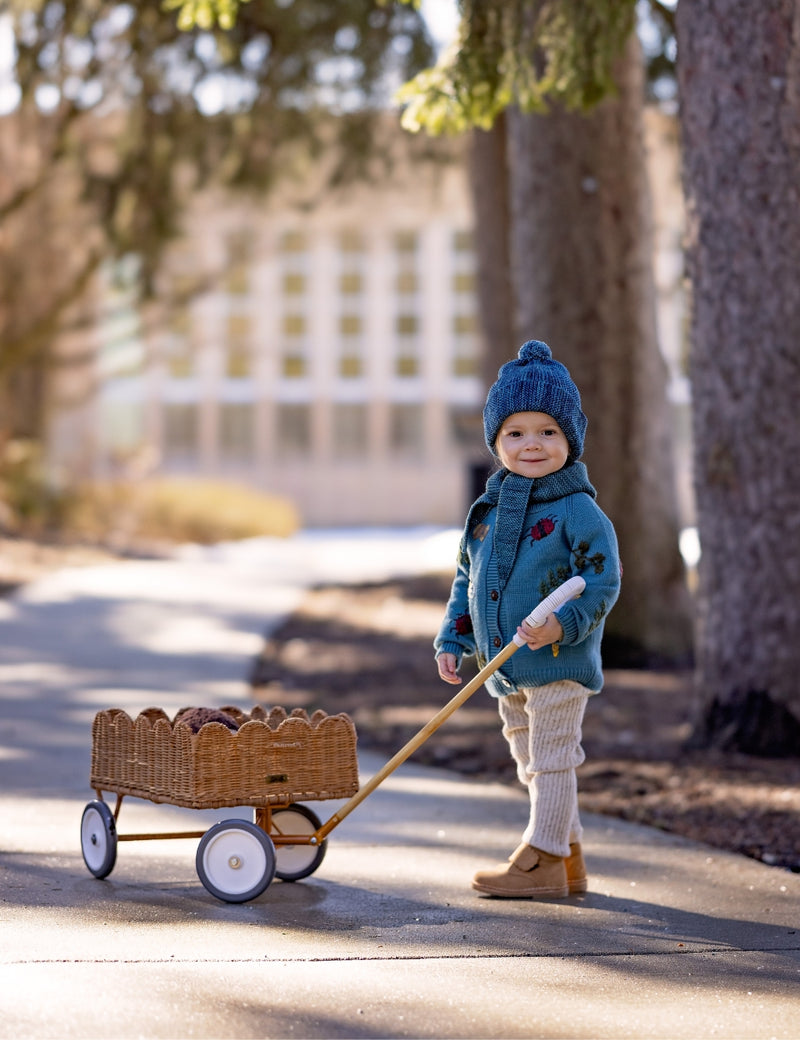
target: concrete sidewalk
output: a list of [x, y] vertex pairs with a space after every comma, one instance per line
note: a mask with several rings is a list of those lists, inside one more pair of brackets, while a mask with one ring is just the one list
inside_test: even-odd
[[[79, 817], [89, 799], [90, 722], [96, 710], [118, 705], [132, 714], [155, 703], [170, 711], [187, 704], [248, 703], [247, 669], [266, 629], [291, 609], [314, 574], [340, 581], [345, 547], [317, 540], [191, 555], [165, 563], [128, 563], [57, 574], [0, 603], [0, 809], [2, 816], [0, 946], [0, 1037], [264, 1037], [464, 1037], [647, 1037], [800, 1038], [800, 876], [600, 816], [587, 818], [586, 850], [591, 877], [589, 894], [551, 903], [481, 899], [468, 889], [475, 867], [504, 859], [516, 844], [528, 812], [522, 790], [478, 783], [406, 763], [331, 834], [326, 859], [313, 876], [295, 884], [275, 881], [258, 900], [238, 905], [220, 903], [202, 887], [194, 868], [194, 840], [121, 843], [116, 866], [104, 882], [92, 878], [81, 859]], [[401, 544], [360, 539], [361, 566], [375, 579], [417, 566], [436, 541], [430, 531]], [[200, 813], [131, 800], [122, 809], [121, 832], [200, 827], [234, 812]], [[365, 778], [384, 761], [362, 753], [358, 759]], [[313, 808], [326, 820], [340, 803], [326, 802]]]

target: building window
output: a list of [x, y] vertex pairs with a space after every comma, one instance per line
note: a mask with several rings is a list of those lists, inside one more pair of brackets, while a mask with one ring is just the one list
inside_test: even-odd
[[419, 326], [418, 318], [416, 314], [399, 314], [396, 319], [395, 328], [396, 326], [396, 333], [399, 339], [406, 338], [416, 337]]
[[476, 316], [472, 314], [454, 314], [453, 319], [453, 341], [454, 345], [453, 360], [453, 374], [458, 377], [473, 377], [479, 375], [479, 360], [477, 354], [478, 337]]
[[306, 345], [307, 341], [306, 332], [307, 323], [305, 315], [300, 313], [286, 313], [283, 318], [282, 327], [282, 336], [283, 342], [281, 371], [285, 378], [301, 378], [306, 376], [308, 372]]
[[452, 282], [452, 313], [451, 326], [452, 348], [452, 373], [456, 378], [479, 376], [479, 347], [480, 343], [477, 310], [476, 281], [476, 262], [472, 232], [458, 229], [453, 233], [451, 250], [453, 271]]
[[283, 334], [286, 339], [299, 339], [304, 337], [306, 329], [306, 319], [304, 315], [293, 313], [284, 314], [283, 325]]
[[395, 373], [400, 377], [413, 377], [419, 375], [418, 342], [417, 336], [419, 327], [418, 317], [414, 314], [399, 314], [396, 318], [395, 326], [396, 342]]
[[350, 338], [359, 337], [362, 332], [362, 320], [360, 315], [356, 314], [343, 314], [340, 318], [340, 333], [343, 338]]
[[289, 379], [298, 379], [306, 377], [308, 373], [307, 359], [303, 355], [297, 354], [292, 355], [287, 353], [283, 357], [281, 363], [281, 373], [284, 378]]
[[333, 413], [333, 448], [336, 455], [341, 458], [361, 458], [367, 454], [367, 409], [365, 405], [359, 404], [339, 404], [334, 406]]
[[408, 230], [394, 233], [394, 267], [395, 314], [394, 327], [395, 332], [394, 365], [395, 375], [402, 378], [416, 377], [420, 370], [420, 320], [418, 254], [419, 239], [416, 232]]
[[233, 313], [228, 316], [227, 323], [225, 375], [230, 379], [248, 379], [252, 374], [252, 353], [250, 344], [251, 324], [250, 315]]
[[309, 285], [308, 268], [309, 262], [308, 243], [305, 234], [298, 230], [289, 230], [282, 235], [279, 242], [279, 263], [281, 270], [280, 282], [282, 290], [281, 306], [282, 314], [280, 326], [280, 370], [284, 379], [298, 379], [308, 376], [308, 337]]
[[254, 454], [254, 409], [251, 403], [227, 403], [221, 404], [219, 414], [219, 444], [220, 456], [226, 461], [251, 462]]
[[304, 274], [296, 272], [288, 272], [283, 275], [283, 294], [287, 296], [302, 296], [306, 291], [306, 278]]
[[476, 290], [476, 285], [475, 274], [472, 272], [456, 272], [453, 277], [453, 293], [457, 296], [463, 294], [475, 295]]
[[363, 324], [361, 315], [346, 313], [340, 316], [339, 326], [340, 338], [338, 371], [341, 377], [348, 379], [361, 377], [363, 373]]
[[390, 418], [390, 450], [393, 455], [404, 458], [418, 460], [422, 458], [424, 446], [424, 416], [422, 406], [417, 404], [396, 404], [391, 407]]
[[364, 353], [365, 263], [366, 249], [363, 234], [356, 229], [344, 229], [338, 236], [339, 339], [338, 348], [338, 376], [344, 379], [357, 379], [364, 375]]
[[418, 245], [418, 236], [416, 232], [412, 230], [403, 230], [395, 233], [394, 240], [395, 250], [397, 254], [407, 256], [416, 254]]
[[276, 413], [276, 434], [275, 441], [280, 452], [293, 456], [309, 454], [311, 449], [311, 420], [310, 407], [306, 404], [282, 404], [277, 406]]
[[305, 234], [301, 231], [297, 230], [290, 230], [283, 233], [280, 239], [279, 248], [281, 253], [286, 254], [304, 254], [307, 250], [307, 243]]
[[198, 412], [197, 405], [193, 403], [171, 403], [164, 406], [164, 451], [166, 459], [171, 462], [196, 462], [198, 453]]
[[419, 375], [419, 362], [417, 357], [412, 355], [398, 355], [395, 360], [395, 374], [402, 378], [414, 377]]
[[226, 376], [230, 379], [249, 379], [252, 373], [252, 359], [250, 351], [246, 348], [239, 346], [229, 346], [227, 351], [226, 362]]
[[342, 296], [359, 295], [363, 290], [363, 278], [361, 272], [349, 271], [344, 273], [340, 276], [339, 283], [340, 292]]
[[408, 270], [403, 270], [397, 274], [395, 282], [395, 288], [398, 295], [415, 295], [418, 289], [418, 280], [416, 272]]
[[344, 379], [360, 378], [364, 373], [363, 359], [356, 355], [349, 355], [343, 354], [339, 360], [339, 375]]

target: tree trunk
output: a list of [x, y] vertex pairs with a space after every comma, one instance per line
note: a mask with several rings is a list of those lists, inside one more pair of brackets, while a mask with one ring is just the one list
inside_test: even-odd
[[621, 663], [687, 662], [691, 655], [692, 610], [679, 549], [671, 417], [666, 395], [666, 369], [657, 340], [650, 201], [643, 141], [643, 70], [639, 45], [633, 37], [617, 68], [618, 93], [587, 115], [555, 109], [546, 115], [509, 114], [514, 276], [523, 338], [542, 338], [568, 367], [578, 385], [589, 422], [585, 458], [602, 507], [616, 526], [624, 569], [622, 594], [607, 624], [606, 653]]
[[689, 246], [693, 296], [691, 370], [694, 415], [697, 512], [701, 544], [697, 678], [701, 710], [694, 743], [763, 754], [796, 754], [800, 741], [800, 556], [797, 537], [800, 524], [800, 355], [800, 2], [793, 0], [693, 0], [679, 5], [677, 19], [685, 184], [689, 213]]
[[482, 377], [487, 388], [495, 381], [499, 367], [515, 354], [520, 344], [514, 324], [515, 310], [510, 255], [510, 210], [507, 147], [506, 114], [502, 113], [489, 131], [472, 130], [469, 160], [470, 183], [475, 217], [479, 311], [484, 344], [482, 355]]

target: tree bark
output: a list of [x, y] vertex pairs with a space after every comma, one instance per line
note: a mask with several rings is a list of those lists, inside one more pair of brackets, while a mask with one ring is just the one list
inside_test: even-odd
[[702, 553], [699, 571], [697, 684], [701, 711], [693, 742], [765, 754], [796, 754], [800, 741], [800, 552], [800, 426], [797, 415], [800, 379], [800, 2], [793, 0], [693, 0], [679, 5], [677, 20], [685, 186], [689, 215], [689, 254], [692, 283], [691, 356], [697, 510]]
[[482, 356], [482, 377], [487, 388], [495, 381], [499, 367], [516, 353], [520, 343], [514, 323], [515, 309], [510, 254], [510, 209], [507, 146], [506, 116], [503, 112], [489, 131], [472, 130], [469, 157], [469, 171], [474, 210], [478, 280], [478, 302], [484, 345]]
[[604, 101], [588, 115], [555, 109], [544, 115], [525, 116], [513, 111], [509, 116], [512, 205], [513, 270], [523, 338], [542, 338], [568, 367], [580, 390], [589, 425], [584, 457], [602, 506], [617, 528], [624, 571], [621, 597], [606, 625], [606, 648], [623, 663], [687, 662], [691, 655], [692, 609], [679, 549], [671, 419], [666, 393], [666, 368], [657, 341], [650, 198], [643, 142], [644, 83], [640, 48], [633, 37], [617, 66], [618, 95]]

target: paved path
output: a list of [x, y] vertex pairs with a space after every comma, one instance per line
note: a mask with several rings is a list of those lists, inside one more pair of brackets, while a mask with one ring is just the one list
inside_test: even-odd
[[[265, 630], [292, 609], [305, 585], [317, 578], [367, 580], [430, 566], [453, 557], [450, 533], [410, 532], [311, 537], [189, 553], [170, 563], [132, 562], [52, 575], [0, 604], [0, 886], [0, 1037], [53, 1038], [301, 1037], [784, 1038], [800, 1038], [800, 876], [619, 821], [589, 816], [586, 843], [592, 891], [553, 904], [482, 899], [469, 890], [475, 867], [504, 859], [516, 843], [527, 810], [521, 791], [405, 764], [331, 834], [326, 858], [314, 876], [295, 884], [276, 881], [257, 900], [236, 906], [218, 902], [201, 886], [194, 869], [195, 841], [122, 843], [115, 869], [104, 882], [90, 876], [81, 858], [77, 828], [89, 791], [89, 725], [96, 709], [120, 705], [132, 714], [154, 703], [171, 711], [184, 704], [247, 703], [246, 670]], [[201, 826], [223, 816], [131, 801], [123, 810], [124, 831]], [[372, 755], [359, 755], [364, 777], [384, 764]], [[328, 801], [315, 808], [325, 820], [338, 805]]]

